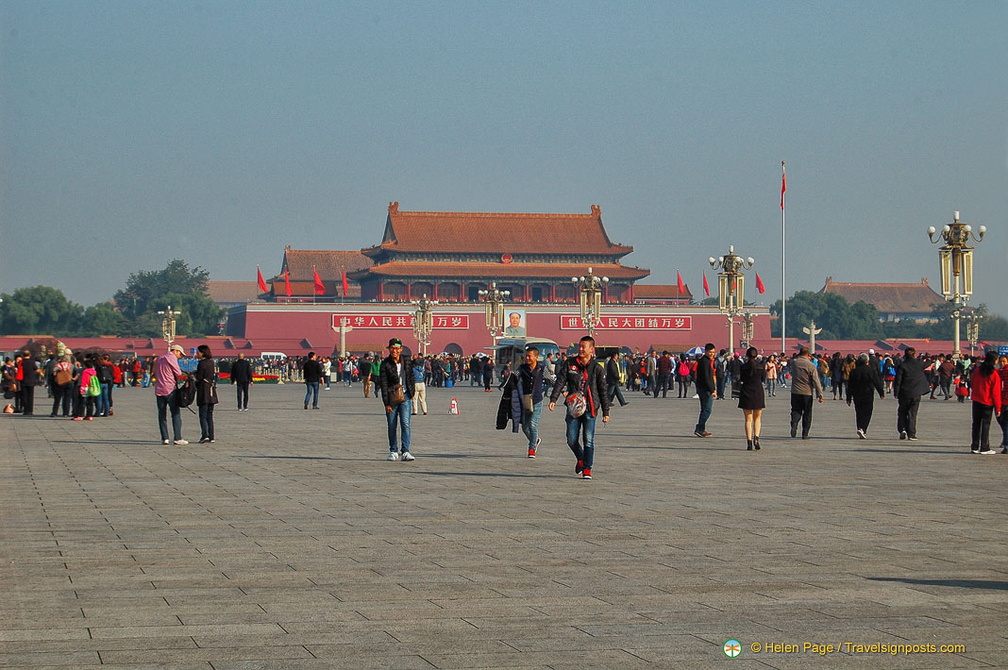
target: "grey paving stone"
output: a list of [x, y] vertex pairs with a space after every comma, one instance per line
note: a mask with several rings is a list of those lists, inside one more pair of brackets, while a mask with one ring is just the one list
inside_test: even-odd
[[[760, 453], [745, 452], [740, 413], [729, 401], [716, 403], [709, 440], [691, 437], [696, 401], [636, 399], [598, 430], [595, 480], [575, 478], [559, 413], [544, 415], [539, 458], [526, 459], [521, 438], [492, 428], [497, 396], [465, 388], [429, 390], [435, 413], [414, 420], [415, 463], [385, 462], [384, 421], [379, 405], [339, 386], [326, 394], [321, 412], [303, 413], [297, 385], [254, 387], [251, 413], [218, 407], [216, 445], [162, 446], [157, 439], [151, 390], [117, 390], [115, 418], [81, 423], [44, 418], [0, 416], [0, 663], [12, 667], [376, 667], [724, 667], [723, 642], [735, 637], [745, 648], [732, 667], [999, 667], [1008, 651], [1008, 638], [999, 625], [1008, 610], [1008, 572], [999, 564], [1006, 524], [1002, 501], [1008, 458], [967, 454], [968, 405], [924, 402], [916, 444], [896, 440], [893, 400], [878, 402], [869, 441], [854, 437], [852, 412], [840, 402], [816, 406], [812, 441], [787, 438], [787, 396], [769, 400]], [[905, 656], [752, 653], [749, 644], [825, 641], [964, 644], [966, 653]], [[447, 415], [449, 398], [459, 397], [462, 416]], [[192, 437], [196, 417], [184, 415], [186, 435]]]

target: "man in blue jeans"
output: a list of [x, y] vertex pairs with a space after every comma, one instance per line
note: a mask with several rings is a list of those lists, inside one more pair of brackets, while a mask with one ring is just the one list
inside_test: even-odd
[[321, 363], [317, 360], [315, 352], [309, 352], [308, 359], [304, 364], [302, 369], [304, 381], [306, 385], [306, 393], [304, 401], [304, 409], [307, 410], [311, 400], [312, 404], [312, 409], [319, 409], [318, 404], [318, 399], [323, 370]]
[[[583, 336], [579, 343], [579, 356], [565, 359], [564, 364], [550, 398], [549, 410], [553, 412], [557, 400], [562, 393], [567, 395], [566, 438], [569, 447], [577, 458], [575, 472], [585, 479], [592, 479], [592, 471], [594, 456], [594, 437], [597, 414], [601, 409], [604, 424], [609, 422], [610, 405], [606, 391], [604, 368], [594, 359], [595, 343], [591, 336]], [[583, 413], [575, 415], [571, 411], [572, 397], [581, 396], [585, 405]]]
[[[414, 461], [414, 457], [410, 452], [411, 436], [410, 421], [412, 402], [415, 392], [415, 380], [412, 362], [409, 358], [402, 356], [403, 347], [400, 338], [391, 338], [388, 345], [389, 356], [382, 360], [379, 370], [378, 383], [386, 415], [388, 427], [389, 449], [388, 461]], [[397, 402], [393, 392], [400, 384], [402, 388], [402, 402]], [[397, 424], [400, 429], [400, 440], [397, 446]]]
[[698, 437], [709, 438], [712, 434], [706, 430], [706, 422], [711, 416], [714, 400], [718, 397], [717, 388], [717, 377], [715, 365], [715, 345], [708, 342], [705, 346], [705, 353], [700, 359], [697, 366], [695, 383], [700, 405], [700, 412], [694, 434]]
[[538, 363], [539, 349], [531, 345], [525, 352], [525, 362], [518, 369], [518, 391], [520, 395], [522, 409], [521, 418], [522, 431], [528, 439], [528, 458], [535, 458], [540, 441], [538, 430], [538, 425], [541, 415], [544, 392], [544, 381], [545, 367]]

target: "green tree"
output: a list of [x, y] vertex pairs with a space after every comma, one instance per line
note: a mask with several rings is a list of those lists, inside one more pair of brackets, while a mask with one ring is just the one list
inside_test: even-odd
[[185, 261], [173, 258], [163, 270], [153, 271], [142, 271], [131, 274], [124, 289], [116, 292], [114, 300], [119, 312], [133, 318], [132, 333], [138, 336], [160, 337], [162, 317], [156, 313], [164, 310], [169, 306], [181, 312], [177, 322], [176, 330], [179, 335], [196, 336], [216, 334], [224, 313], [207, 295], [209, 272], [201, 267], [190, 268]]
[[[853, 305], [837, 294], [807, 291], [799, 291], [789, 298], [787, 304], [787, 317], [788, 337], [807, 337], [802, 328], [807, 326], [814, 320], [817, 327], [822, 328], [821, 339], [878, 339], [884, 336], [885, 330], [878, 318], [878, 311], [873, 305], [860, 301]], [[769, 308], [772, 314], [780, 315], [782, 302], [778, 300]], [[780, 337], [780, 326], [775, 324], [775, 336]]]
[[17, 289], [10, 295], [2, 295], [3, 302], [0, 306], [0, 331], [4, 334], [62, 334], [75, 333], [79, 330], [83, 309], [78, 305], [68, 300], [61, 290], [45, 286], [36, 286]]
[[151, 271], [140, 271], [130, 275], [125, 288], [116, 292], [113, 299], [120, 312], [133, 316], [140, 316], [152, 310], [152, 302], [172, 293], [185, 295], [194, 294], [206, 295], [210, 272], [200, 267], [190, 268], [185, 261], [173, 258], [163, 270]]
[[97, 304], [85, 310], [81, 322], [80, 334], [84, 336], [114, 335], [119, 336], [130, 336], [131, 325], [128, 319], [114, 308], [112, 304], [107, 302]]

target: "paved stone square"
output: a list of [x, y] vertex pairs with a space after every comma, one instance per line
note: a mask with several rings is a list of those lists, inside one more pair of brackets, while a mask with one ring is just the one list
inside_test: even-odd
[[[1008, 661], [1008, 568], [1004, 548], [1007, 457], [968, 454], [969, 407], [953, 401], [923, 401], [918, 443], [896, 440], [894, 400], [879, 401], [868, 441], [855, 438], [852, 410], [837, 400], [816, 406], [812, 440], [787, 438], [787, 391], [769, 399], [761, 452], [745, 452], [741, 413], [731, 401], [716, 402], [709, 440], [692, 437], [697, 401], [629, 395], [631, 403], [598, 428], [594, 480], [575, 478], [560, 411], [544, 414], [539, 458], [528, 459], [520, 436], [493, 429], [498, 394], [464, 387], [429, 390], [431, 414], [413, 418], [414, 463], [388, 462], [385, 422], [378, 400], [361, 398], [360, 386], [323, 391], [320, 411], [302, 410], [303, 385], [253, 386], [249, 413], [234, 410], [232, 388], [222, 387], [215, 445], [162, 446], [158, 438], [152, 389], [117, 389], [114, 418], [83, 422], [47, 418], [43, 391], [36, 418], [0, 417], [1, 508], [0, 665], [14, 667], [312, 668], [321, 667], [457, 668], [584, 667], [893, 668], [1004, 667]], [[868, 645], [917, 645], [922, 653], [885, 653]], [[199, 422], [184, 412], [185, 438], [196, 442]], [[722, 648], [731, 638], [741, 643], [738, 658], [729, 659]], [[451, 397], [459, 398], [461, 416], [447, 414]], [[961, 645], [956, 653], [939, 653], [941, 645]]]

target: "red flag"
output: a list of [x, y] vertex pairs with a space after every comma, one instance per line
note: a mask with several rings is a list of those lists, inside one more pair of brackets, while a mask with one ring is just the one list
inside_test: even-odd
[[757, 292], [761, 294], [765, 293], [765, 286], [757, 272], [755, 275], [756, 279], [756, 286]]
[[780, 206], [782, 210], [784, 210], [785, 204], [786, 180], [786, 174], [782, 169], [782, 178], [781, 195]]
[[346, 296], [349, 290], [349, 285], [347, 277], [345, 270], [341, 270], [342, 285], [343, 295]]
[[261, 273], [261, 271], [257, 265], [257, 278], [258, 286], [260, 293], [268, 293], [268, 288]]
[[284, 271], [285, 290], [286, 296], [289, 297], [293, 294], [292, 293], [290, 282], [289, 271], [286, 267]]
[[710, 296], [708, 281], [704, 272], [703, 275], [703, 287], [705, 296], [708, 297]]
[[325, 287], [316, 269], [313, 268], [314, 291], [316, 295], [324, 295], [326, 291]]
[[686, 288], [682, 278], [679, 272], [677, 270], [677, 285], [679, 296], [681, 298], [686, 291]]

